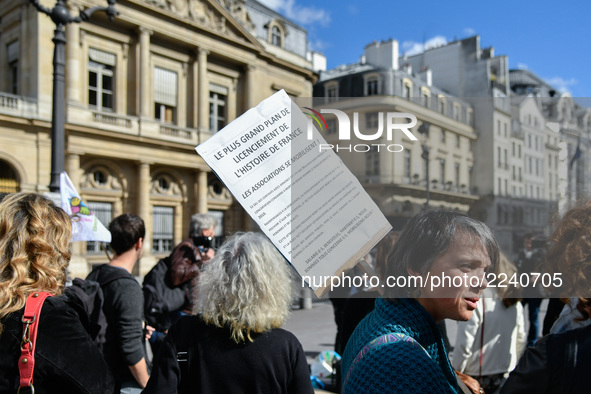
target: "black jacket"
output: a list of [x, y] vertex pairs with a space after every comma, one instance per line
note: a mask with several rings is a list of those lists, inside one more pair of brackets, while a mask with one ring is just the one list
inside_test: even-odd
[[103, 310], [107, 319], [106, 340], [103, 349], [104, 356], [114, 376], [118, 386], [125, 382], [136, 382], [128, 367], [134, 365], [145, 357], [144, 351], [143, 316], [143, 295], [141, 287], [132, 275], [121, 268], [104, 264], [94, 269], [87, 278], [103, 284], [105, 278], [109, 278], [116, 274], [123, 275], [118, 279], [111, 281], [102, 287], [104, 298]]
[[[100, 352], [83, 327], [74, 309], [68, 305], [65, 297], [50, 297], [45, 300], [40, 316], [35, 353], [35, 365], [33, 379], [36, 394], [53, 393], [112, 393], [114, 389], [114, 381], [108, 366]], [[23, 324], [21, 320], [24, 312], [24, 308], [8, 315], [2, 321], [3, 331], [0, 337], [0, 393], [16, 393], [19, 386], [19, 378], [18, 363]]]
[[567, 331], [563, 333], [547, 335], [538, 341], [535, 347], [528, 348], [511, 374], [502, 389], [501, 393], [578, 393], [589, 392], [589, 373], [591, 369], [591, 325], [583, 328]]
[[206, 393], [259, 394], [276, 393], [312, 394], [313, 390], [305, 355], [301, 345], [294, 335], [282, 329], [274, 329], [264, 333], [251, 335], [254, 341], [238, 344], [231, 339], [231, 330], [206, 324], [197, 316], [185, 316], [178, 320], [170, 329], [155, 359], [152, 373], [144, 394], [193, 393]]

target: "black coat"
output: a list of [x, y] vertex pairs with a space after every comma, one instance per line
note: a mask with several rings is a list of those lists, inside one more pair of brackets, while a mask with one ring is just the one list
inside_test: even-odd
[[[40, 316], [35, 353], [35, 365], [33, 379], [36, 394], [53, 393], [112, 393], [114, 389], [114, 381], [108, 366], [100, 352], [83, 327], [76, 312], [68, 305], [65, 297], [50, 297], [45, 300]], [[24, 312], [24, 308], [8, 315], [2, 321], [3, 331], [0, 337], [0, 393], [16, 393], [19, 386], [19, 378], [18, 363], [23, 324], [21, 320]]]
[[231, 330], [205, 324], [198, 316], [186, 316], [177, 321], [171, 328], [155, 359], [152, 373], [144, 394], [193, 393], [227, 393], [238, 394], [242, 393], [257, 394], [277, 393], [312, 394], [313, 390], [305, 355], [301, 345], [294, 335], [282, 329], [274, 329], [264, 333], [251, 335], [254, 341], [237, 344], [231, 338]]
[[591, 369], [591, 325], [583, 328], [567, 331], [563, 333], [547, 335], [538, 341], [534, 347], [529, 347], [521, 358], [518, 365], [510, 375], [502, 389], [501, 393], [505, 394], [514, 393], [579, 393], [590, 392], [589, 373]]

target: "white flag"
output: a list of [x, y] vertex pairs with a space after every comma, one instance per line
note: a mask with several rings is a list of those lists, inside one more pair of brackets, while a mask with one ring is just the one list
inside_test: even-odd
[[70, 242], [81, 241], [94, 241], [111, 242], [111, 234], [92, 212], [88, 208], [84, 203], [66, 172], [62, 172], [60, 176], [61, 207], [67, 212], [72, 221], [72, 237]]

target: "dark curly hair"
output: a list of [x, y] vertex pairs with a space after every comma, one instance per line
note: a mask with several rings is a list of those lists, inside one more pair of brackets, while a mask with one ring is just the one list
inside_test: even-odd
[[561, 288], [557, 289], [561, 297], [574, 296], [579, 298], [578, 309], [586, 319], [590, 317], [588, 311], [591, 307], [591, 201], [586, 201], [569, 210], [564, 214], [551, 238], [549, 250], [546, 257], [547, 270], [551, 273], [561, 273], [563, 281]]

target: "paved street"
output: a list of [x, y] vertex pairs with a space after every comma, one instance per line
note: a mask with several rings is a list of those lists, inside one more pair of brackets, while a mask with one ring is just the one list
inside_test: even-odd
[[314, 302], [312, 309], [305, 310], [303, 309], [293, 309], [291, 315], [283, 328], [291, 332], [299, 339], [302, 344], [307, 357], [309, 365], [316, 355], [321, 351], [334, 349], [334, 345], [336, 333], [336, 326], [334, 322], [334, 318], [332, 304], [328, 301], [323, 301], [319, 302]]

